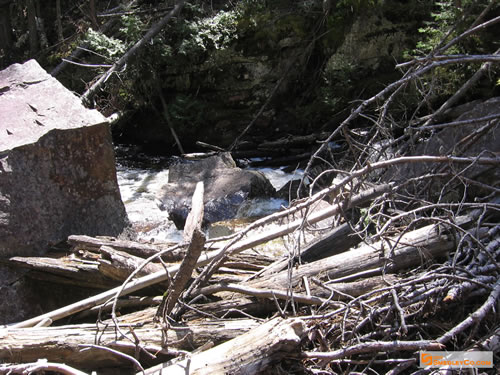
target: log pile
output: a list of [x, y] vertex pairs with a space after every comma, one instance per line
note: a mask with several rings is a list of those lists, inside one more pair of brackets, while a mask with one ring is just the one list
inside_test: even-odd
[[[479, 153], [468, 147], [484, 138], [497, 139], [499, 120], [498, 105], [492, 107], [495, 112], [451, 123], [434, 124], [471, 84], [467, 84], [437, 111], [422, 118], [404, 113], [404, 131], [387, 110], [414, 79], [420, 81], [433, 69], [460, 60], [461, 56], [439, 56], [444, 50], [401, 66], [409, 73], [362, 103], [330, 134], [267, 143], [269, 150], [321, 140], [319, 148], [309, 157], [298, 191], [308, 191], [308, 195], [291, 203], [288, 208], [259, 219], [232, 235], [207, 240], [201, 226], [203, 215], [203, 185], [196, 187], [182, 243], [168, 245], [144, 244], [110, 238], [68, 237], [69, 252], [48, 257], [13, 257], [7, 262], [12, 266], [28, 268], [32, 277], [99, 290], [95, 295], [61, 308], [0, 328], [0, 374], [49, 372], [81, 375], [121, 368], [122, 373], [153, 374], [228, 374], [292, 373], [323, 374], [356, 373], [427, 374], [432, 370], [419, 368], [419, 351], [492, 351], [498, 364], [500, 348], [498, 305], [500, 298], [500, 203], [497, 173], [500, 163], [498, 142], [486, 143]], [[473, 124], [477, 126], [442, 153], [411, 152], [431, 144], [422, 141], [440, 129]], [[280, 257], [267, 254], [261, 245], [279, 239], [284, 241], [287, 255]], [[340, 137], [345, 147], [341, 160], [329, 159], [329, 146]], [[485, 57], [471, 56], [467, 60], [489, 64], [499, 59], [497, 54]], [[370, 127], [359, 130], [351, 129], [355, 119], [370, 119]], [[319, 176], [311, 172], [320, 161], [324, 164]], [[490, 25], [477, 20], [473, 30]], [[319, 189], [318, 180], [334, 181]], [[428, 108], [427, 93], [419, 107]], [[320, 201], [328, 201], [328, 207], [317, 208]], [[484, 373], [494, 374], [492, 367]]]
[[[203, 188], [197, 189], [186, 228], [184, 242], [170, 247], [121, 241], [116, 239], [73, 236], [69, 238], [70, 254], [44, 258], [13, 257], [10, 263], [33, 270], [31, 276], [58, 282], [107, 289], [96, 296], [25, 321], [1, 328], [0, 333], [0, 373], [45, 369], [56, 372], [78, 374], [100, 369], [121, 367], [131, 372], [152, 374], [189, 373], [260, 373], [274, 366], [313, 371], [340, 371], [373, 363], [381, 368], [407, 368], [416, 365], [418, 350], [440, 350], [477, 323], [477, 319], [487, 320], [500, 294], [498, 263], [492, 262], [500, 256], [500, 226], [488, 222], [490, 208], [499, 206], [493, 203], [454, 218], [406, 229], [399, 233], [360, 243], [361, 233], [341, 224], [337, 229], [323, 230], [321, 235], [303, 247], [303, 252], [278, 259], [248, 250], [260, 243], [283, 236], [293, 237], [305, 221], [311, 230], [340, 211], [365, 206], [395, 188], [390, 184], [362, 191], [351, 199], [318, 212], [302, 215], [301, 219], [282, 220], [304, 210], [320, 195], [255, 222], [240, 232], [228, 237], [206, 240], [201, 229]], [[439, 316], [436, 311], [446, 311], [463, 302], [480, 301], [473, 317], [437, 330]], [[273, 221], [285, 224], [253, 235], [254, 229]], [[74, 321], [97, 318], [97, 323], [58, 324], [71, 315]], [[497, 330], [484, 337], [496, 343]], [[424, 316], [432, 317], [425, 324], [421, 320]], [[158, 296], [146, 297], [153, 292]]]

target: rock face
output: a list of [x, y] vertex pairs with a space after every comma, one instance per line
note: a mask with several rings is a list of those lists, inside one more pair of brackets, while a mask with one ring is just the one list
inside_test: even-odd
[[43, 70], [36, 61], [31, 60], [21, 65], [15, 64], [0, 73], [0, 257], [41, 254], [48, 245], [64, 240], [71, 234], [106, 235], [118, 235], [128, 222], [117, 184], [114, 155], [108, 124], [97, 111], [85, 109], [77, 98]]
[[171, 166], [169, 174], [169, 183], [164, 186], [162, 202], [170, 217], [178, 228], [182, 228], [190, 208], [192, 195], [197, 181], [203, 181], [205, 185], [205, 194], [204, 198], [205, 206], [204, 220], [205, 224], [228, 219], [235, 217], [240, 206], [249, 199], [259, 197], [271, 197], [275, 191], [271, 184], [263, 174], [256, 171], [244, 170], [237, 168], [229, 153], [224, 153], [217, 156], [212, 156], [205, 159], [194, 161], [187, 161]]
[[[36, 61], [32, 60], [21, 65], [15, 64], [0, 72], [0, 260], [13, 256], [30, 256], [43, 254], [48, 246], [66, 239], [69, 234], [119, 235], [128, 222], [117, 184], [114, 155], [108, 124], [98, 112], [85, 109], [77, 98], [41, 68]], [[56, 285], [23, 277], [26, 272], [0, 265], [0, 300], [8, 302], [0, 304], [0, 324], [15, 322], [74, 301], [86, 293], [64, 290]]]
[[[446, 155], [475, 157], [479, 156], [486, 157], [493, 157], [500, 154], [500, 123], [494, 118], [500, 115], [500, 97], [495, 97], [484, 101], [476, 101], [459, 106], [449, 111], [443, 122], [466, 122], [459, 125], [447, 127], [438, 131], [415, 148], [414, 155]], [[493, 166], [476, 165], [465, 168], [465, 165], [454, 171], [459, 175], [495, 187], [500, 179], [500, 171]], [[388, 171], [383, 178], [387, 181], [402, 180], [429, 173], [429, 165], [417, 163], [399, 166]], [[474, 184], [470, 184], [466, 192], [472, 196], [491, 194], [491, 189], [484, 189]], [[449, 177], [445, 177], [440, 184], [434, 184], [438, 194], [443, 185], [449, 181]], [[439, 181], [436, 177], [435, 181]]]

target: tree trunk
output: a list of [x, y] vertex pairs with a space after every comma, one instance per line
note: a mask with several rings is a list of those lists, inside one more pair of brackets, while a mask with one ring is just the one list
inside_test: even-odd
[[82, 95], [82, 102], [90, 102], [98, 89], [100, 89], [110, 76], [115, 72], [121, 70], [130, 59], [132, 57], [155, 36], [165, 27], [169, 20], [179, 14], [183, 7], [185, 0], [180, 0], [172, 11], [167, 14], [164, 18], [150, 28], [141, 40], [140, 40], [132, 47], [101, 77]]
[[[107, 351], [91, 348], [82, 352], [81, 345], [97, 344], [121, 351], [130, 355], [134, 355], [135, 347], [127, 338], [116, 338], [116, 332], [113, 324], [109, 324], [98, 332], [95, 324], [83, 324], [54, 327], [45, 327], [23, 328], [19, 329], [9, 328], [0, 329], [0, 362], [30, 362], [35, 361], [39, 358], [45, 358], [51, 361], [62, 361], [70, 365], [80, 367], [87, 367], [91, 364], [92, 368], [126, 364], [125, 360]], [[259, 326], [259, 323], [251, 319], [233, 319], [228, 320], [207, 321], [176, 327], [167, 331], [166, 341], [169, 347], [184, 350], [191, 350], [201, 346], [210, 341], [216, 344], [229, 340]], [[128, 323], [144, 347], [155, 352], [162, 350], [162, 330], [152, 324], [145, 325]]]
[[35, 0], [27, 0], [27, 12], [28, 22], [29, 38], [30, 52], [30, 56], [35, 56], [39, 49], [38, 40], [37, 25], [36, 16], [37, 18], [36, 11]]
[[56, 0], [56, 19], [57, 31], [58, 41], [61, 42], [64, 40], [62, 23], [61, 4], [61, 0]]
[[306, 334], [305, 324], [299, 319], [284, 320], [280, 318], [276, 318], [244, 334], [211, 349], [193, 355], [188, 358], [172, 364], [162, 364], [146, 370], [146, 375], [184, 375], [188, 373], [191, 375], [212, 374], [257, 374], [262, 372], [272, 364], [280, 362], [285, 356], [295, 352], [299, 346], [301, 340]]

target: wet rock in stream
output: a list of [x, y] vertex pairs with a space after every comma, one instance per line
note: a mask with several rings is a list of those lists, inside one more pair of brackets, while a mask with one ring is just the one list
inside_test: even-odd
[[234, 161], [229, 153], [223, 153], [219, 155], [193, 161], [183, 161], [170, 167], [169, 183], [163, 186], [161, 199], [164, 209], [168, 211], [170, 218], [179, 229], [183, 227], [191, 205], [191, 199], [197, 181], [203, 181], [205, 186], [205, 207], [204, 222], [207, 224], [236, 217], [240, 206], [252, 198], [270, 198], [275, 194], [275, 190], [267, 178], [260, 172], [252, 170], [243, 170], [237, 167]]

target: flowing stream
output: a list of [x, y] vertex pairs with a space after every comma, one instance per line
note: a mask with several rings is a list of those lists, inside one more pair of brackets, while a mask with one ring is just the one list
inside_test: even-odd
[[[182, 234], [169, 219], [167, 211], [162, 209], [161, 196], [161, 189], [168, 181], [168, 166], [173, 160], [164, 158], [147, 158], [138, 163], [131, 162], [117, 153], [117, 177], [121, 194], [129, 219], [138, 235], [138, 239], [154, 242], [179, 242], [182, 238]], [[280, 209], [288, 204], [286, 200], [274, 198], [264, 199], [260, 198], [244, 203], [238, 211], [237, 219], [245, 219], [264, 216]], [[277, 190], [284, 186], [289, 180], [301, 178], [301, 171], [290, 173], [284, 172], [282, 168], [252, 168], [265, 174], [271, 183]], [[209, 230], [208, 236], [214, 236], [225, 233]], [[220, 224], [213, 227], [220, 228]]]

